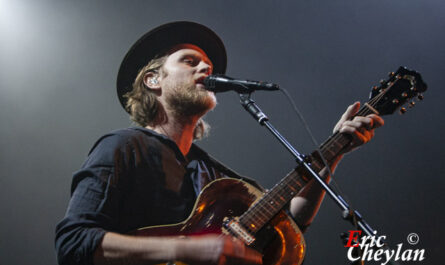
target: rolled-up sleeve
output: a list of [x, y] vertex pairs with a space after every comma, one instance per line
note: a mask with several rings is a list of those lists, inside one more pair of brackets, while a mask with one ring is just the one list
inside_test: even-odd
[[94, 146], [82, 168], [74, 174], [71, 192], [71, 197], [67, 211], [64, 218], [59, 222], [56, 228], [56, 234], [55, 245], [59, 264], [67, 265], [76, 264], [92, 265], [94, 251], [99, 246], [106, 231], [116, 231], [118, 226], [121, 196], [122, 190], [122, 179], [126, 171], [126, 153], [129, 149], [123, 136], [113, 134], [102, 137]]

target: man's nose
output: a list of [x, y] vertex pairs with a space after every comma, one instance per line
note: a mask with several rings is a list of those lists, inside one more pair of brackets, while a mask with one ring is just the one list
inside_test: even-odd
[[204, 73], [208, 75], [212, 74], [211, 73], [211, 70], [212, 68], [210, 64], [205, 62], [206, 61], [201, 61], [198, 66], [198, 72], [200, 73]]

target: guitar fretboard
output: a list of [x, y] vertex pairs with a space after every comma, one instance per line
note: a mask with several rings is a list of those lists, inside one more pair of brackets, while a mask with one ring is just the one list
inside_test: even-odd
[[[310, 179], [304, 174], [302, 174], [302, 168], [296, 168], [287, 175], [277, 184], [267, 192], [253, 205], [242, 215], [238, 218], [241, 225], [250, 230], [250, 232], [255, 233], [271, 220], [280, 210], [284, 208], [291, 199], [299, 193], [303, 187], [307, 184]], [[336, 132], [327, 139], [319, 148], [328, 165], [331, 165], [340, 154], [343, 149], [350, 145], [351, 141], [351, 136]], [[324, 168], [324, 163], [317, 151], [314, 151], [311, 155], [311, 166], [314, 171], [319, 172]], [[365, 116], [377, 112], [375, 110], [370, 104], [365, 104], [355, 116]]]

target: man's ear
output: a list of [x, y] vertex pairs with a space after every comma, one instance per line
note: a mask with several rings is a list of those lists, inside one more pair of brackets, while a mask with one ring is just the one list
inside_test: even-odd
[[153, 90], [160, 90], [161, 88], [160, 83], [158, 79], [158, 74], [153, 72], [147, 72], [144, 76], [143, 80], [146, 87], [147, 87]]

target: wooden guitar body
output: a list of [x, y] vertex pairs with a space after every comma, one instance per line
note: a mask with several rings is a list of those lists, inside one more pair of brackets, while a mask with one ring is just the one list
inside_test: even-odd
[[[177, 224], [140, 228], [131, 234], [141, 236], [186, 236], [212, 234], [228, 234], [227, 230], [223, 229], [223, 222], [229, 218], [234, 218], [240, 216], [248, 210], [248, 208], [264, 195], [262, 191], [255, 187], [241, 180], [230, 178], [222, 178], [209, 183], [202, 191], [198, 197], [191, 214], [185, 221]], [[263, 264], [267, 265], [278, 264], [294, 264], [298, 265], [302, 263], [306, 247], [302, 233], [290, 216], [282, 210], [271, 219], [269, 223], [252, 236], [256, 239], [249, 246], [263, 254]]]

